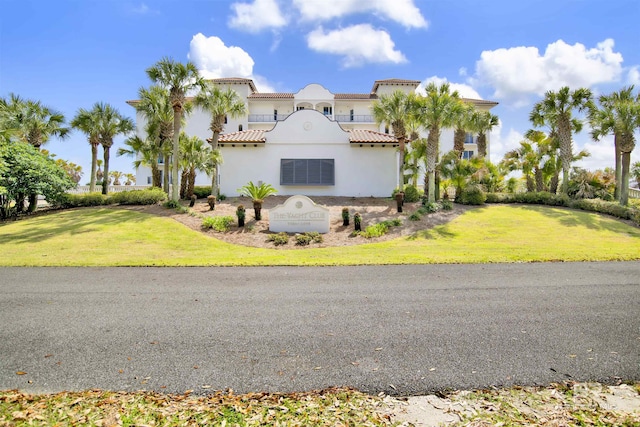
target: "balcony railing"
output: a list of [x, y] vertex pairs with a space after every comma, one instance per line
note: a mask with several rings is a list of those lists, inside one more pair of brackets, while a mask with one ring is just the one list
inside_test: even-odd
[[345, 115], [335, 115], [335, 120], [339, 122], [348, 122], [369, 123], [374, 123], [375, 121], [372, 115], [356, 115], [349, 114]]

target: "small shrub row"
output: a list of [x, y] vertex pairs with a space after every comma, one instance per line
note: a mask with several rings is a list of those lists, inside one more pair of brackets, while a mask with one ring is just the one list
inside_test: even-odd
[[321, 234], [317, 232], [307, 232], [305, 233], [295, 235], [296, 245], [303, 246], [309, 245], [311, 242], [318, 243], [323, 243], [323, 238]]
[[202, 224], [202, 228], [207, 229], [213, 229], [219, 232], [224, 232], [228, 231], [230, 227], [234, 222], [234, 218], [231, 216], [216, 216], [212, 217], [208, 217], [204, 218]]
[[460, 195], [457, 199], [461, 204], [468, 205], [481, 205], [485, 203], [486, 199], [486, 194], [480, 185], [475, 185], [471, 184], [464, 188]]
[[582, 199], [572, 200], [567, 195], [561, 194], [554, 194], [546, 192], [529, 192], [525, 193], [488, 193], [486, 203], [518, 203], [568, 207], [581, 210], [606, 214], [623, 219], [633, 220], [636, 224], [640, 225], [640, 209], [634, 207], [622, 206], [617, 202], [607, 201], [600, 199]]
[[453, 210], [453, 204], [450, 200], [446, 199], [441, 201], [437, 203], [426, 203], [416, 211], [409, 216], [409, 220], [414, 221], [418, 221], [422, 219], [422, 216], [437, 212], [440, 210]]
[[399, 226], [402, 225], [402, 220], [398, 218], [394, 219], [388, 220], [375, 224], [366, 227], [364, 231], [359, 234], [368, 239], [371, 238], [380, 237], [388, 232], [389, 227]]
[[268, 241], [274, 243], [275, 246], [279, 246], [287, 244], [289, 240], [289, 235], [285, 232], [281, 232], [276, 234], [272, 234], [268, 236]]
[[208, 198], [206, 197], [210, 195], [211, 195], [211, 186], [194, 186], [193, 193], [198, 199]]
[[72, 194], [66, 194], [60, 204], [61, 207], [69, 208], [72, 207], [82, 207], [106, 205], [112, 204], [129, 205], [149, 205], [158, 203], [164, 201], [167, 197], [163, 190], [158, 188], [150, 188], [152, 189], [125, 191], [106, 196], [100, 193]]

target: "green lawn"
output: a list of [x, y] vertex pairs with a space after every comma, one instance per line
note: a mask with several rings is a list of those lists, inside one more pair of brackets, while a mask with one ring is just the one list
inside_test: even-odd
[[301, 250], [279, 250], [252, 248], [228, 244], [194, 231], [170, 219], [117, 208], [85, 208], [48, 214], [0, 225], [0, 266], [176, 266], [335, 265], [453, 263], [565, 261], [626, 260], [640, 260], [640, 229], [606, 216], [561, 208], [541, 206], [490, 205], [466, 212], [449, 223], [420, 233], [413, 237], [339, 248], [312, 248]]

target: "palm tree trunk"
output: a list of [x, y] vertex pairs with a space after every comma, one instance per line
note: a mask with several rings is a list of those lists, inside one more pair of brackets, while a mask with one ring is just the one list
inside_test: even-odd
[[629, 186], [630, 162], [631, 152], [622, 152], [622, 178], [620, 194], [620, 204], [624, 206], [628, 206]]
[[163, 172], [163, 184], [162, 184], [164, 192], [169, 196], [169, 181], [170, 173], [170, 156], [168, 155], [164, 155]]
[[535, 190], [535, 182], [532, 176], [530, 175], [526, 175], [526, 184], [527, 192], [534, 192]]
[[478, 156], [480, 158], [482, 158], [486, 157], [486, 151], [487, 147], [486, 140], [486, 136], [484, 133], [480, 133], [477, 140]]
[[537, 192], [539, 192], [544, 191], [544, 187], [543, 172], [539, 167], [535, 167], [534, 169], [535, 183], [535, 187]]
[[186, 193], [187, 199], [189, 199], [193, 196], [194, 192], [196, 173], [195, 167], [194, 169], [192, 166], [189, 172], [188, 180], [187, 195]]
[[[212, 178], [211, 195], [216, 196], [218, 195], [219, 191], [217, 179], [218, 173], [218, 167], [217, 163], [213, 165], [212, 174]], [[212, 149], [212, 153], [216, 151], [218, 148], [219, 132], [214, 131], [212, 136], [211, 145]]]
[[569, 173], [573, 156], [571, 134], [571, 126], [568, 118], [561, 116], [558, 121], [558, 135], [560, 142], [560, 153], [562, 164], [562, 175], [563, 173], [562, 190], [562, 194], [568, 194]]
[[90, 183], [90, 192], [95, 192], [96, 181], [97, 165], [98, 148], [98, 144], [93, 144], [92, 142], [91, 146], [92, 160], [91, 168]]
[[622, 173], [622, 164], [621, 166], [622, 155], [620, 150], [618, 133], [615, 133], [614, 136], [615, 160], [615, 191], [614, 196], [615, 200], [620, 201], [621, 199]]
[[398, 171], [399, 175], [398, 180], [398, 188], [403, 190], [404, 186], [404, 168], [405, 146], [405, 137], [403, 136], [398, 137], [399, 147], [399, 159]]
[[454, 135], [454, 143], [453, 148], [456, 152], [458, 155], [458, 159], [461, 159], [464, 151], [464, 144], [466, 137], [466, 131], [463, 129], [459, 128], [455, 130]]
[[555, 172], [552, 177], [550, 181], [549, 187], [549, 191], [553, 194], [556, 194], [557, 192], [558, 185], [559, 181], [559, 176], [558, 172]]
[[108, 194], [109, 178], [109, 166], [110, 150], [110, 146], [103, 146], [104, 150], [103, 156], [104, 164], [103, 175], [102, 190], [102, 194], [106, 195]]
[[179, 144], [179, 138], [181, 126], [182, 112], [182, 105], [178, 104], [173, 105], [174, 113], [174, 123], [173, 146], [172, 154], [173, 154], [171, 171], [172, 179], [172, 183], [171, 200], [175, 201], [179, 201], [179, 189], [178, 185], [180, 157]]
[[438, 149], [439, 129], [437, 128], [432, 128], [429, 132], [427, 142], [427, 165], [428, 185], [428, 189], [426, 188], [428, 195], [428, 202], [431, 203], [435, 202], [436, 193], [435, 192], [435, 186], [436, 182], [435, 177], [435, 173]]
[[153, 162], [151, 163], [152, 179], [152, 186], [155, 187], [162, 188], [161, 178], [160, 175], [160, 171], [158, 167], [157, 163]]
[[186, 189], [187, 191], [188, 176], [189, 172], [186, 168], [182, 170], [180, 181], [180, 192], [179, 194], [181, 199], [185, 199], [186, 197]]

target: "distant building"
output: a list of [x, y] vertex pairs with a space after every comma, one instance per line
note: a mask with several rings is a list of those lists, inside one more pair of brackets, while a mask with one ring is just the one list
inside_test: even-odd
[[[333, 93], [318, 84], [310, 84], [296, 93], [259, 93], [252, 80], [241, 78], [221, 78], [212, 80], [224, 89], [230, 88], [236, 91], [247, 106], [247, 115], [240, 118], [229, 118], [219, 139], [220, 150], [224, 161], [219, 168], [219, 181], [221, 195], [234, 196], [238, 194], [236, 190], [250, 181], [268, 183], [275, 187], [280, 195], [303, 194], [309, 196], [318, 195], [388, 197], [398, 183], [398, 143], [391, 130], [375, 123], [371, 110], [373, 103], [381, 95], [401, 90], [407, 93], [415, 91], [420, 82], [412, 80], [390, 79], [376, 81], [370, 93]], [[204, 140], [211, 138], [210, 116], [196, 107], [187, 118], [184, 130], [190, 136], [196, 135]], [[453, 130], [444, 129], [441, 138], [441, 152], [453, 149]], [[151, 169], [141, 166], [137, 171], [137, 183], [151, 183]], [[464, 156], [469, 157], [476, 153], [475, 137], [469, 134], [465, 146]], [[480, 109], [488, 110], [498, 103], [482, 100], [467, 100]], [[145, 117], [137, 113], [137, 133], [144, 138]], [[196, 180], [196, 185], [210, 185], [211, 178], [201, 173]], [[135, 107], [136, 101], [127, 101]]]

